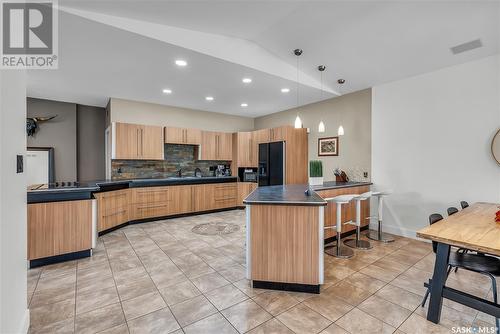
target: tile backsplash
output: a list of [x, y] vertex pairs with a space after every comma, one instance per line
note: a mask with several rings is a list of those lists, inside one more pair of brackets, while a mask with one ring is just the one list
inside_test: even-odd
[[179, 169], [182, 169], [182, 176], [194, 176], [195, 169], [198, 168], [201, 170], [203, 176], [212, 176], [214, 172], [208, 171], [211, 166], [222, 164], [230, 165], [229, 161], [204, 161], [196, 160], [195, 157], [198, 151], [196, 146], [190, 145], [165, 144], [164, 148], [165, 156], [165, 160], [113, 160], [111, 165], [112, 169], [112, 179], [116, 180], [123, 179], [146, 178], [156, 178], [176, 176]]

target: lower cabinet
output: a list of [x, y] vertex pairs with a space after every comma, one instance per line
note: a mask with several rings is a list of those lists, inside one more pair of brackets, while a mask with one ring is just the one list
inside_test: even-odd
[[120, 190], [100, 193], [95, 194], [95, 196], [98, 201], [98, 232], [100, 232], [120, 225], [130, 220], [130, 194], [129, 189]]
[[28, 204], [27, 218], [28, 218], [27, 236], [28, 240], [27, 245], [28, 260], [32, 260], [86, 250], [92, 249], [92, 200], [78, 200], [76, 201], [50, 202], [46, 203]]
[[257, 183], [253, 182], [239, 182], [238, 185], [238, 203], [239, 207], [244, 205], [243, 200], [253, 191], [257, 188]]
[[100, 232], [114, 227], [130, 221], [181, 214], [235, 207], [239, 205], [238, 199], [239, 193], [237, 183], [217, 183], [215, 184], [188, 185], [133, 188], [94, 194], [98, 201], [98, 231]]

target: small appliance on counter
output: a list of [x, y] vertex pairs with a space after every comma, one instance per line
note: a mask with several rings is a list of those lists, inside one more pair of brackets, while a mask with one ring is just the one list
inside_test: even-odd
[[210, 168], [210, 170], [213, 170], [214, 172], [214, 176], [218, 177], [231, 176], [231, 172], [230, 165], [218, 165]]
[[239, 168], [238, 169], [238, 173], [239, 181], [242, 182], [258, 182], [258, 177], [257, 168], [251, 167], [241, 167]]

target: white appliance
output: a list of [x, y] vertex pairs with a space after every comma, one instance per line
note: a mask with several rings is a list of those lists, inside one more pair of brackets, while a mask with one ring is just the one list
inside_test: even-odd
[[54, 182], [53, 177], [53, 148], [28, 148], [26, 155], [25, 170], [27, 177], [27, 185], [42, 184], [46, 184]]

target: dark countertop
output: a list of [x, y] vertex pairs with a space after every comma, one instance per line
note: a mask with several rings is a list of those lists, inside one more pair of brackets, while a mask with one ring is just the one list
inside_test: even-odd
[[267, 204], [302, 205], [323, 206], [328, 203], [320, 197], [315, 191], [310, 190], [310, 196], [305, 195], [305, 191], [309, 189], [309, 185], [279, 185], [277, 186], [273, 186], [259, 187], [252, 192], [243, 202], [245, 204]]
[[46, 189], [29, 190], [27, 194], [27, 203], [38, 203], [62, 201], [90, 199], [93, 198], [92, 193], [139, 187], [165, 186], [172, 185], [181, 185], [204, 184], [218, 183], [237, 182], [237, 176], [230, 176], [228, 177], [178, 177], [151, 179], [112, 180], [99, 180], [83, 182], [71, 187], [56, 188], [50, 187]]
[[354, 182], [352, 181], [346, 182], [328, 181], [323, 183], [323, 185], [311, 186], [309, 187], [312, 189], [316, 191], [326, 190], [333, 189], [337, 189], [353, 187], [362, 186], [372, 185], [372, 183], [370, 182]]

